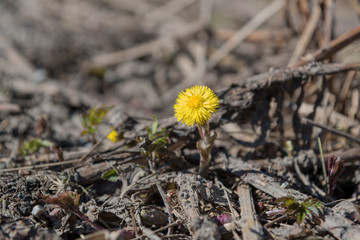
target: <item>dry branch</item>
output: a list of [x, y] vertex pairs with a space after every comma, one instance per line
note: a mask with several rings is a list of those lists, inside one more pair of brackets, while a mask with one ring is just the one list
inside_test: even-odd
[[289, 68], [277, 70], [270, 71], [267, 73], [258, 75], [248, 78], [242, 86], [252, 91], [261, 89], [265, 87], [269, 87], [275, 84], [282, 84], [286, 82], [289, 82], [301, 80], [306, 80], [314, 76], [332, 74], [354, 70], [360, 70], [360, 63], [346, 64], [340, 64], [336, 63], [328, 64], [318, 62], [316, 63], [309, 63], [305, 66], [301, 66], [296, 68]]
[[312, 61], [321, 61], [330, 57], [351, 43], [360, 38], [360, 25], [359, 25], [348, 32], [343, 34], [326, 45], [324, 48], [320, 49], [312, 55], [301, 60], [294, 65], [294, 67], [298, 67], [306, 64]]

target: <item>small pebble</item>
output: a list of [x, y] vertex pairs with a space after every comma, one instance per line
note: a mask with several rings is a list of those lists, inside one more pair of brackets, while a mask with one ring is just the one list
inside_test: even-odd
[[36, 205], [32, 210], [31, 214], [35, 217], [40, 217], [44, 212], [44, 208], [42, 206], [38, 205]]

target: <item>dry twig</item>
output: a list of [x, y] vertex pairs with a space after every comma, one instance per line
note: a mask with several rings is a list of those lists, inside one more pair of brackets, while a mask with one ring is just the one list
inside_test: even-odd
[[132, 60], [140, 57], [145, 56], [165, 48], [171, 46], [173, 43], [173, 41], [187, 36], [193, 34], [198, 31], [204, 28], [204, 24], [200, 22], [196, 21], [191, 23], [176, 31], [166, 36], [160, 37], [158, 39], [145, 43], [138, 45], [134, 47], [123, 50], [116, 52], [100, 55], [93, 58], [88, 62], [84, 65], [85, 69], [102, 68], [107, 67], [118, 64], [123, 62]]
[[301, 60], [294, 65], [294, 67], [297, 67], [302, 66], [312, 61], [321, 61], [330, 57], [351, 43], [360, 38], [360, 25], [345, 33], [340, 36], [327, 44], [324, 48], [320, 49], [312, 55]]
[[314, 0], [314, 6], [312, 12], [304, 30], [301, 36], [289, 61], [288, 66], [292, 66], [305, 51], [317, 26], [317, 24], [320, 18], [321, 14], [321, 10], [319, 5], [316, 0], [315, 2]]
[[208, 69], [212, 69], [214, 67], [227, 55], [237, 46], [246, 39], [248, 35], [260, 26], [267, 20], [285, 6], [286, 2], [285, 0], [276, 0], [261, 11], [253, 18], [248, 22], [232, 37], [225, 43], [214, 53], [210, 57], [207, 64]]

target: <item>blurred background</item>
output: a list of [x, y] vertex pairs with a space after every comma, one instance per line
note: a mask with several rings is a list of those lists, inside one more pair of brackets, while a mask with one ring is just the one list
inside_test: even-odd
[[[0, 0], [0, 95], [2, 124], [0, 130], [24, 136], [34, 123], [16, 114], [24, 111], [30, 119], [37, 119], [44, 113], [52, 122], [53, 129], [62, 139], [63, 129], [74, 129], [67, 134], [77, 136], [81, 128], [79, 120], [82, 113], [95, 105], [113, 106], [117, 111], [138, 117], [151, 119], [154, 113], [160, 118], [173, 116], [172, 106], [178, 93], [189, 86], [200, 84], [209, 86], [216, 92], [233, 83], [242, 83], [248, 77], [277, 68], [283, 68], [292, 64], [308, 53], [313, 53], [331, 40], [359, 25], [359, 2], [352, 0], [331, 1], [327, 0], [312, 1], [308, 0], [156, 0], [53, 0]], [[332, 78], [329, 84], [330, 96], [342, 100], [337, 110], [353, 118], [359, 118], [352, 102], [358, 93], [358, 76], [352, 71], [347, 89], [340, 91], [344, 83], [344, 79]], [[305, 50], [298, 56], [294, 55], [294, 50], [316, 7], [320, 7], [320, 12]], [[359, 62], [360, 42], [355, 42], [332, 57], [333, 62]], [[319, 81], [309, 85], [309, 91], [306, 97], [316, 96]], [[229, 41], [231, 47], [227, 50], [223, 48]], [[330, 22], [325, 18], [331, 14]], [[11, 115], [11, 121], [5, 121]]]

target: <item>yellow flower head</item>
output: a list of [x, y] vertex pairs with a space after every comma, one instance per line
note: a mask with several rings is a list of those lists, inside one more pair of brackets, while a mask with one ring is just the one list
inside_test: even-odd
[[113, 142], [117, 142], [118, 140], [118, 134], [116, 130], [115, 129], [111, 131], [107, 136], [107, 138]]
[[211, 89], [205, 86], [194, 86], [186, 89], [179, 94], [174, 107], [175, 112], [175, 116], [177, 120], [182, 122], [189, 126], [196, 124], [201, 125], [205, 124], [217, 110], [219, 106], [219, 99]]

